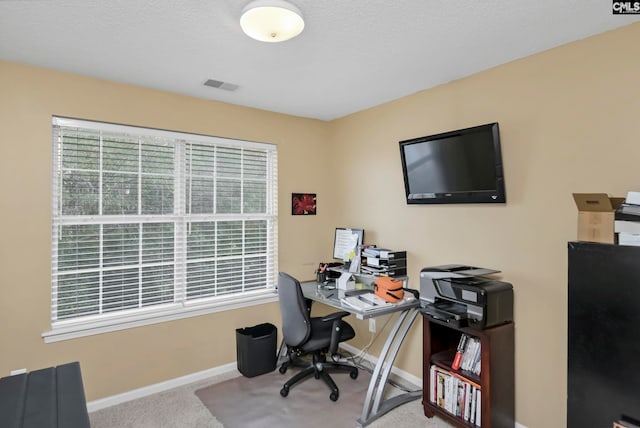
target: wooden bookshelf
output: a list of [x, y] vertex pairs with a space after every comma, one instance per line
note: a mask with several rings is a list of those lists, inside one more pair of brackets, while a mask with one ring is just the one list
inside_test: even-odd
[[[477, 330], [466, 327], [459, 328], [433, 319], [427, 315], [423, 315], [423, 402], [424, 414], [430, 418], [437, 415], [456, 427], [513, 428], [515, 424], [514, 347], [514, 324], [510, 323], [483, 330]], [[471, 423], [435, 404], [430, 402], [430, 391], [435, 387], [431, 383], [430, 369], [434, 365], [455, 374], [471, 383], [479, 385], [481, 390], [481, 413], [480, 423]], [[480, 357], [481, 371], [479, 376], [464, 370], [452, 370], [451, 365], [462, 333], [478, 338], [481, 345]]]

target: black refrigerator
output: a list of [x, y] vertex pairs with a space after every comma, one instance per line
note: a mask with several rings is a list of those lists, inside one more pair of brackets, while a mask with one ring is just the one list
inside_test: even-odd
[[567, 428], [612, 428], [613, 422], [625, 416], [640, 420], [640, 247], [581, 242], [568, 242], [568, 349]]

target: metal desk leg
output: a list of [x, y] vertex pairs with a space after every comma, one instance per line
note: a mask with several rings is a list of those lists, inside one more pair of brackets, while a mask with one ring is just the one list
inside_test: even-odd
[[287, 346], [284, 341], [284, 338], [283, 338], [280, 345], [276, 358], [276, 363], [278, 366], [283, 362], [283, 352], [285, 353], [288, 361], [288, 357]]
[[372, 375], [365, 400], [362, 414], [357, 422], [362, 428], [396, 407], [405, 403], [416, 399], [422, 397], [422, 390], [409, 392], [392, 397], [382, 402], [381, 401], [393, 364], [402, 343], [409, 329], [415, 320], [418, 314], [417, 308], [412, 308], [401, 313], [398, 318], [389, 334]]

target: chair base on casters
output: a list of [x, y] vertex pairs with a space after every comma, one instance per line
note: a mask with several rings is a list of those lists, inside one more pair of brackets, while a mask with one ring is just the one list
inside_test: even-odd
[[[333, 362], [327, 362], [325, 357], [313, 354], [313, 363], [299, 372], [285, 383], [280, 392], [281, 397], [287, 397], [291, 387], [305, 379], [313, 375], [317, 379], [322, 379], [331, 390], [330, 396], [330, 400], [336, 402], [339, 397], [339, 389], [327, 371], [338, 371], [349, 372], [350, 378], [355, 380], [358, 376], [358, 368], [352, 365]], [[280, 368], [280, 373], [286, 372], [287, 367], [285, 362]]]
[[285, 354], [286, 356], [284, 361], [280, 364], [279, 371], [282, 374], [286, 373], [287, 369], [290, 367], [306, 368], [310, 367], [310, 363], [307, 361], [301, 358], [297, 351], [283, 344], [283, 349], [287, 348], [286, 349]]

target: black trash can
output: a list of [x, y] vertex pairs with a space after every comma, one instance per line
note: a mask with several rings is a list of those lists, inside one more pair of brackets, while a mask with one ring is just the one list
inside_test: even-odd
[[255, 325], [257, 326], [236, 329], [237, 361], [237, 367], [239, 372], [247, 377], [252, 377], [273, 371], [276, 367], [277, 327], [269, 323]]

